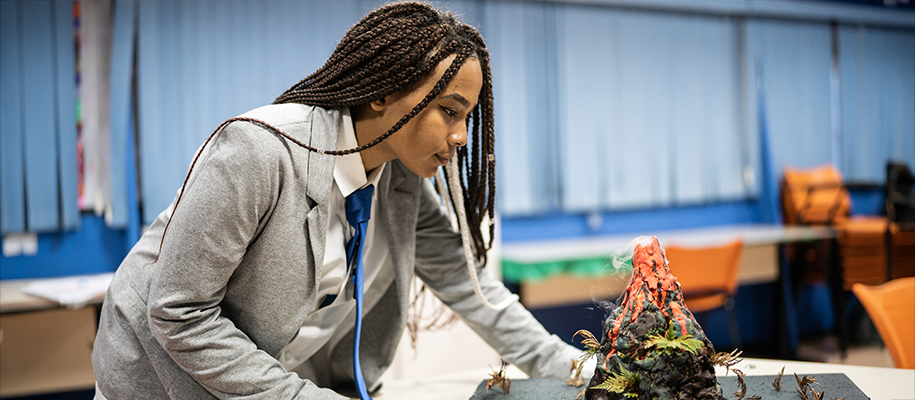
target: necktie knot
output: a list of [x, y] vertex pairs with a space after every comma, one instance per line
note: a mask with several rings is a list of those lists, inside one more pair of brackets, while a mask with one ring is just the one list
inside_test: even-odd
[[345, 204], [346, 220], [354, 227], [361, 223], [366, 222], [370, 219], [371, 213], [371, 209], [372, 197], [374, 189], [373, 185], [369, 185], [361, 189], [355, 191], [346, 197]]

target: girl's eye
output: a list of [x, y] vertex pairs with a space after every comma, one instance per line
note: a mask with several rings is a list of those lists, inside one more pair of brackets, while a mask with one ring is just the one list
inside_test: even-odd
[[457, 111], [441, 106], [440, 107], [445, 113], [451, 117], [456, 117], [457, 115]]

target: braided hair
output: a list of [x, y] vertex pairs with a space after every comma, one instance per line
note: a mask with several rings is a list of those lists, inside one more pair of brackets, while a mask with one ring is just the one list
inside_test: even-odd
[[489, 243], [484, 242], [481, 226], [485, 216], [494, 221], [495, 177], [494, 137], [492, 80], [488, 53], [481, 35], [472, 27], [458, 21], [451, 13], [439, 11], [427, 4], [418, 2], [400, 2], [386, 5], [372, 11], [347, 32], [325, 64], [315, 72], [294, 85], [276, 99], [274, 104], [298, 103], [329, 108], [338, 108], [364, 105], [409, 88], [434, 72], [439, 63], [452, 55], [457, 55], [441, 78], [424, 99], [387, 131], [372, 141], [356, 148], [340, 150], [312, 149], [298, 142], [303, 147], [333, 155], [352, 154], [375, 146], [392, 135], [419, 113], [440, 94], [467, 59], [473, 57], [479, 61], [483, 74], [483, 84], [477, 105], [468, 116], [468, 146], [460, 147], [457, 152], [464, 207], [478, 261], [486, 263], [486, 251], [492, 244], [494, 225], [489, 224]]
[[[483, 72], [483, 83], [477, 104], [468, 117], [468, 145], [457, 149], [457, 176], [448, 176], [448, 181], [460, 181], [462, 201], [450, 202], [455, 209], [462, 203], [470, 235], [476, 260], [485, 266], [494, 235], [495, 165], [492, 79], [488, 52], [481, 36], [476, 29], [460, 22], [450, 13], [440, 11], [425, 3], [411, 1], [387, 4], [371, 12], [349, 29], [325, 64], [316, 71], [287, 90], [275, 100], [273, 104], [296, 103], [331, 109], [364, 105], [412, 87], [434, 73], [439, 63], [455, 54], [449, 67], [424, 99], [387, 131], [369, 143], [351, 149], [329, 150], [311, 147], [263, 121], [246, 117], [232, 118], [219, 125], [203, 144], [203, 149], [218, 132], [231, 122], [244, 121], [255, 124], [282, 136], [299, 146], [314, 152], [331, 155], [345, 155], [360, 152], [381, 143], [405, 125], [439, 95], [468, 58], [477, 58]], [[201, 150], [193, 160], [174, 207], [178, 207]], [[485, 216], [489, 217], [489, 243], [485, 242], [481, 225]], [[171, 221], [170, 217], [162, 236], [161, 246]], [[452, 196], [458, 191], [452, 188]]]

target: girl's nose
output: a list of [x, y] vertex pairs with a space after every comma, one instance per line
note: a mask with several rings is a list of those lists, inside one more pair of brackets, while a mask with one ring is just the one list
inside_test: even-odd
[[461, 147], [465, 146], [467, 142], [466, 124], [460, 124], [460, 127], [456, 128], [453, 132], [449, 134], [448, 139], [449, 144], [457, 147]]

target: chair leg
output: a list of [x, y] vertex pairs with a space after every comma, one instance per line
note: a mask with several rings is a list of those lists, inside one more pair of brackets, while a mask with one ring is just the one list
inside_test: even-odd
[[839, 341], [839, 346], [840, 356], [843, 360], [846, 356], [849, 339], [848, 324], [845, 317], [845, 310], [848, 299], [848, 295], [844, 288], [844, 276], [842, 261], [839, 254], [838, 244], [838, 240], [833, 239], [831, 245], [829, 259], [827, 279], [833, 306], [833, 310], [835, 317], [835, 328]]
[[733, 348], [742, 348], [742, 342], [739, 330], [739, 325], [734, 305], [733, 298], [729, 297], [728, 298], [724, 306], [727, 316], [729, 333]]
[[884, 233], [884, 243], [886, 258], [886, 281], [889, 281], [893, 279], [893, 242], [891, 226], [893, 223], [888, 221], [887, 227]]
[[797, 359], [797, 348], [799, 340], [796, 305], [795, 304], [796, 299], [793, 289], [794, 285], [792, 282], [792, 265], [789, 259], [788, 250], [788, 246], [785, 242], [778, 245], [779, 274], [777, 285], [779, 301], [778, 302], [778, 310], [775, 321], [779, 325], [778, 334], [778, 357], [784, 359]]
[[793, 245], [794, 253], [789, 264], [791, 275], [791, 282], [792, 284], [790, 288], [793, 298], [797, 298], [802, 288], [804, 280], [804, 271], [807, 267], [807, 263], [805, 259], [805, 255], [808, 250], [814, 244], [806, 243], [800, 243]]

